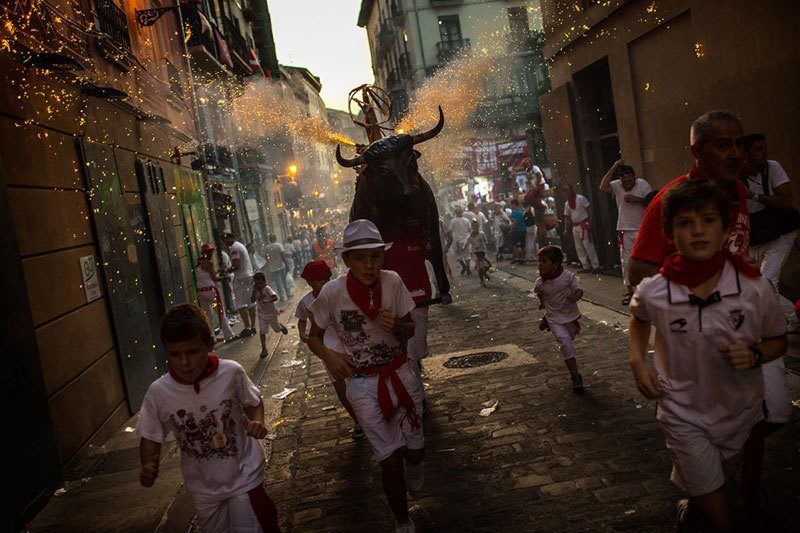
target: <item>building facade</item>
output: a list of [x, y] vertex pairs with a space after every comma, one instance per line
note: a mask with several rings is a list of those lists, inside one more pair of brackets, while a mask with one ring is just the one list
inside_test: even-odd
[[[745, 132], [762, 132], [768, 137], [770, 158], [780, 161], [791, 177], [794, 198], [800, 197], [800, 154], [796, 151], [800, 135], [793, 126], [800, 114], [800, 76], [796, 67], [800, 62], [800, 47], [787, 45], [796, 41], [794, 34], [800, 20], [800, 5], [789, 0], [771, 2], [666, 0], [655, 3], [643, 1], [578, 2], [555, 0], [543, 0], [542, 7], [546, 43], [544, 54], [550, 64], [551, 91], [541, 97], [543, 124], [553, 176], [557, 181], [578, 184], [597, 210], [594, 242], [603, 244], [598, 251], [606, 266], [616, 262], [613, 226], [616, 216], [612, 202], [597, 190], [602, 175], [620, 155], [656, 188], [687, 171], [692, 163], [689, 147], [689, 125], [698, 116], [711, 109], [728, 109], [742, 117]], [[800, 254], [795, 248], [785, 268], [782, 283], [793, 296], [800, 296]]]

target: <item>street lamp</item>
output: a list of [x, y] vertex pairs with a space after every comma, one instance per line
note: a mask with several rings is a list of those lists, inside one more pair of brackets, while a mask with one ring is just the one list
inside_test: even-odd
[[288, 168], [288, 173], [293, 176], [294, 175], [296, 175], [298, 171], [298, 168], [297, 164], [290, 164]]

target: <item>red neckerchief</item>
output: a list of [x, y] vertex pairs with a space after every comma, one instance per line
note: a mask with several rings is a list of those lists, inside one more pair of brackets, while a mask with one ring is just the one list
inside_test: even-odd
[[738, 271], [742, 272], [745, 276], [753, 278], [760, 276], [760, 271], [738, 256], [720, 253], [705, 261], [697, 261], [686, 258], [676, 251], [665, 259], [660, 272], [666, 279], [691, 288], [699, 285], [708, 280], [723, 269], [726, 260], [730, 261]]
[[169, 373], [176, 382], [186, 385], [193, 385], [196, 394], [200, 392], [200, 382], [207, 377], [214, 373], [217, 369], [219, 365], [219, 357], [213, 354], [208, 356], [208, 358], [206, 366], [198, 377], [192, 382], [188, 382], [184, 380], [175, 372], [171, 366], [169, 368]]
[[346, 278], [346, 286], [348, 294], [353, 301], [366, 316], [371, 320], [375, 320], [380, 312], [381, 304], [381, 289], [380, 276], [371, 286], [366, 286], [357, 280], [350, 270]]
[[567, 200], [568, 198], [568, 204], [571, 210], [576, 208], [576, 198], [577, 194], [573, 193], [572, 195], [568, 195]]
[[557, 278], [564, 272], [564, 268], [563, 265], [559, 265], [558, 269], [554, 272], [550, 274], [541, 274], [540, 272], [540, 277], [545, 281], [552, 280]]

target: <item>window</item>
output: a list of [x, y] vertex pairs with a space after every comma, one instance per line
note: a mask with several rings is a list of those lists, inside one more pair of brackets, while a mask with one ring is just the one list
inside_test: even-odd
[[527, 8], [523, 7], [508, 8], [508, 16], [511, 35], [512, 39], [526, 40], [530, 34], [530, 30], [527, 13]]
[[440, 36], [440, 40], [443, 42], [450, 42], [459, 41], [462, 39], [459, 19], [458, 15], [438, 16], [438, 21]]

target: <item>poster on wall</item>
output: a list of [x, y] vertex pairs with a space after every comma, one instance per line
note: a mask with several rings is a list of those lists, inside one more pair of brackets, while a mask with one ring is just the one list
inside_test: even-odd
[[79, 262], [87, 303], [91, 302], [101, 297], [101, 292], [98, 274], [94, 255], [79, 257]]

